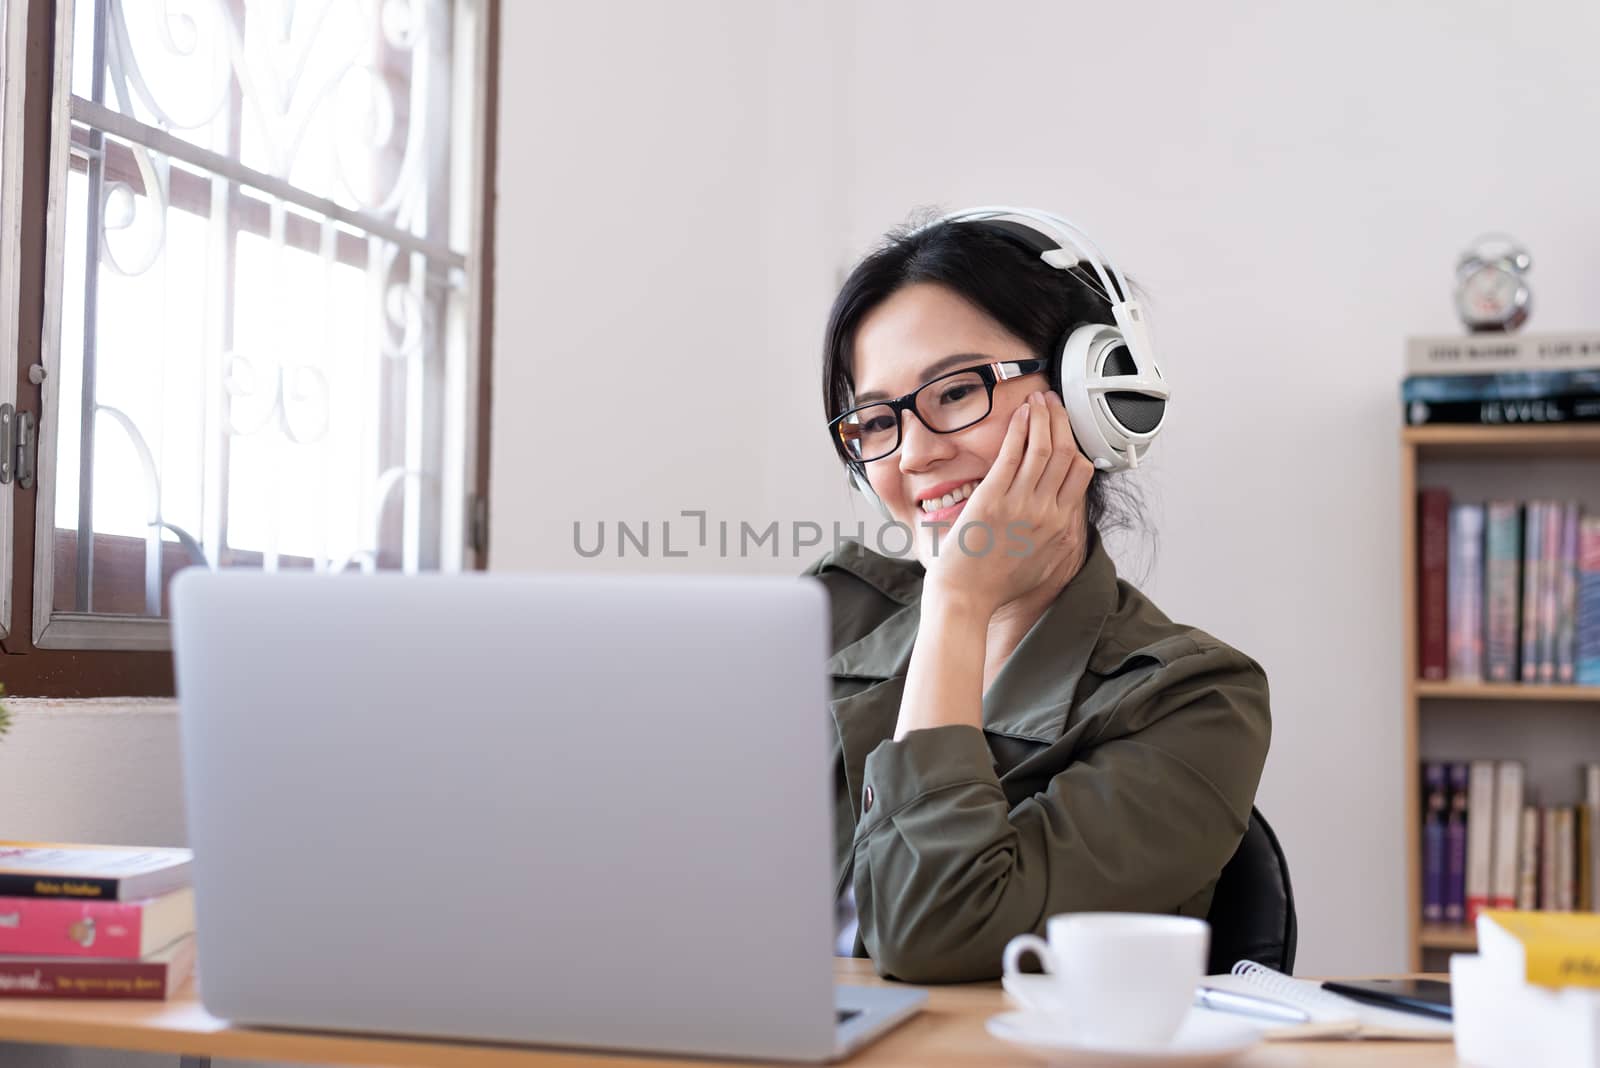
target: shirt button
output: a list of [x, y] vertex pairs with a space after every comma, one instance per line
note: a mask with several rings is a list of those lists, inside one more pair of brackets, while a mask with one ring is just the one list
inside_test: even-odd
[[864, 787], [863, 804], [863, 812], [870, 811], [874, 801], [874, 792], [872, 786], [869, 784]]

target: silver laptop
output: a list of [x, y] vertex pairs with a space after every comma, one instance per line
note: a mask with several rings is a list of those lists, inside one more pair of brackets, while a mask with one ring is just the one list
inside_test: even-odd
[[912, 988], [835, 987], [832, 976], [832, 797], [826, 702], [826, 592], [808, 580], [751, 577], [331, 576], [186, 570], [173, 584], [173, 625], [190, 845], [195, 849], [200, 990], [206, 1009], [235, 1023], [607, 1049], [806, 1061], [842, 1057], [919, 1010], [926, 993]]

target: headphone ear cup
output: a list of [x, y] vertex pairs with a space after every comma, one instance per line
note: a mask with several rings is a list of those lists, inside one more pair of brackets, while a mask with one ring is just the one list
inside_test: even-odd
[[1168, 391], [1158, 366], [1147, 356], [1142, 361], [1133, 354], [1120, 330], [1113, 325], [1092, 323], [1075, 328], [1062, 348], [1060, 363], [1061, 395], [1080, 448], [1098, 470], [1112, 472], [1135, 466], [1164, 424]]

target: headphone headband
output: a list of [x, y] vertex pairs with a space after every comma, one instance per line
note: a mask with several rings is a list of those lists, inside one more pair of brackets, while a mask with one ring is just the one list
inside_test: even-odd
[[1142, 306], [1132, 298], [1132, 291], [1121, 271], [1079, 227], [1059, 215], [1035, 209], [1004, 206], [983, 206], [950, 213], [931, 224], [973, 222], [999, 222], [1025, 226], [1056, 246], [1039, 253], [1040, 260], [1058, 270], [1069, 271], [1086, 260], [1103, 285], [1102, 295], [1110, 306], [1114, 320], [1132, 354], [1141, 365], [1153, 359], [1152, 344]]

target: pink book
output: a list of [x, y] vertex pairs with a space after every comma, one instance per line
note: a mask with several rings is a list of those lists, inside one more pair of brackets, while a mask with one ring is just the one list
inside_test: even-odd
[[91, 901], [45, 898], [0, 898], [0, 954], [125, 959], [140, 959], [194, 931], [193, 889], [185, 888], [158, 898], [135, 901]]

